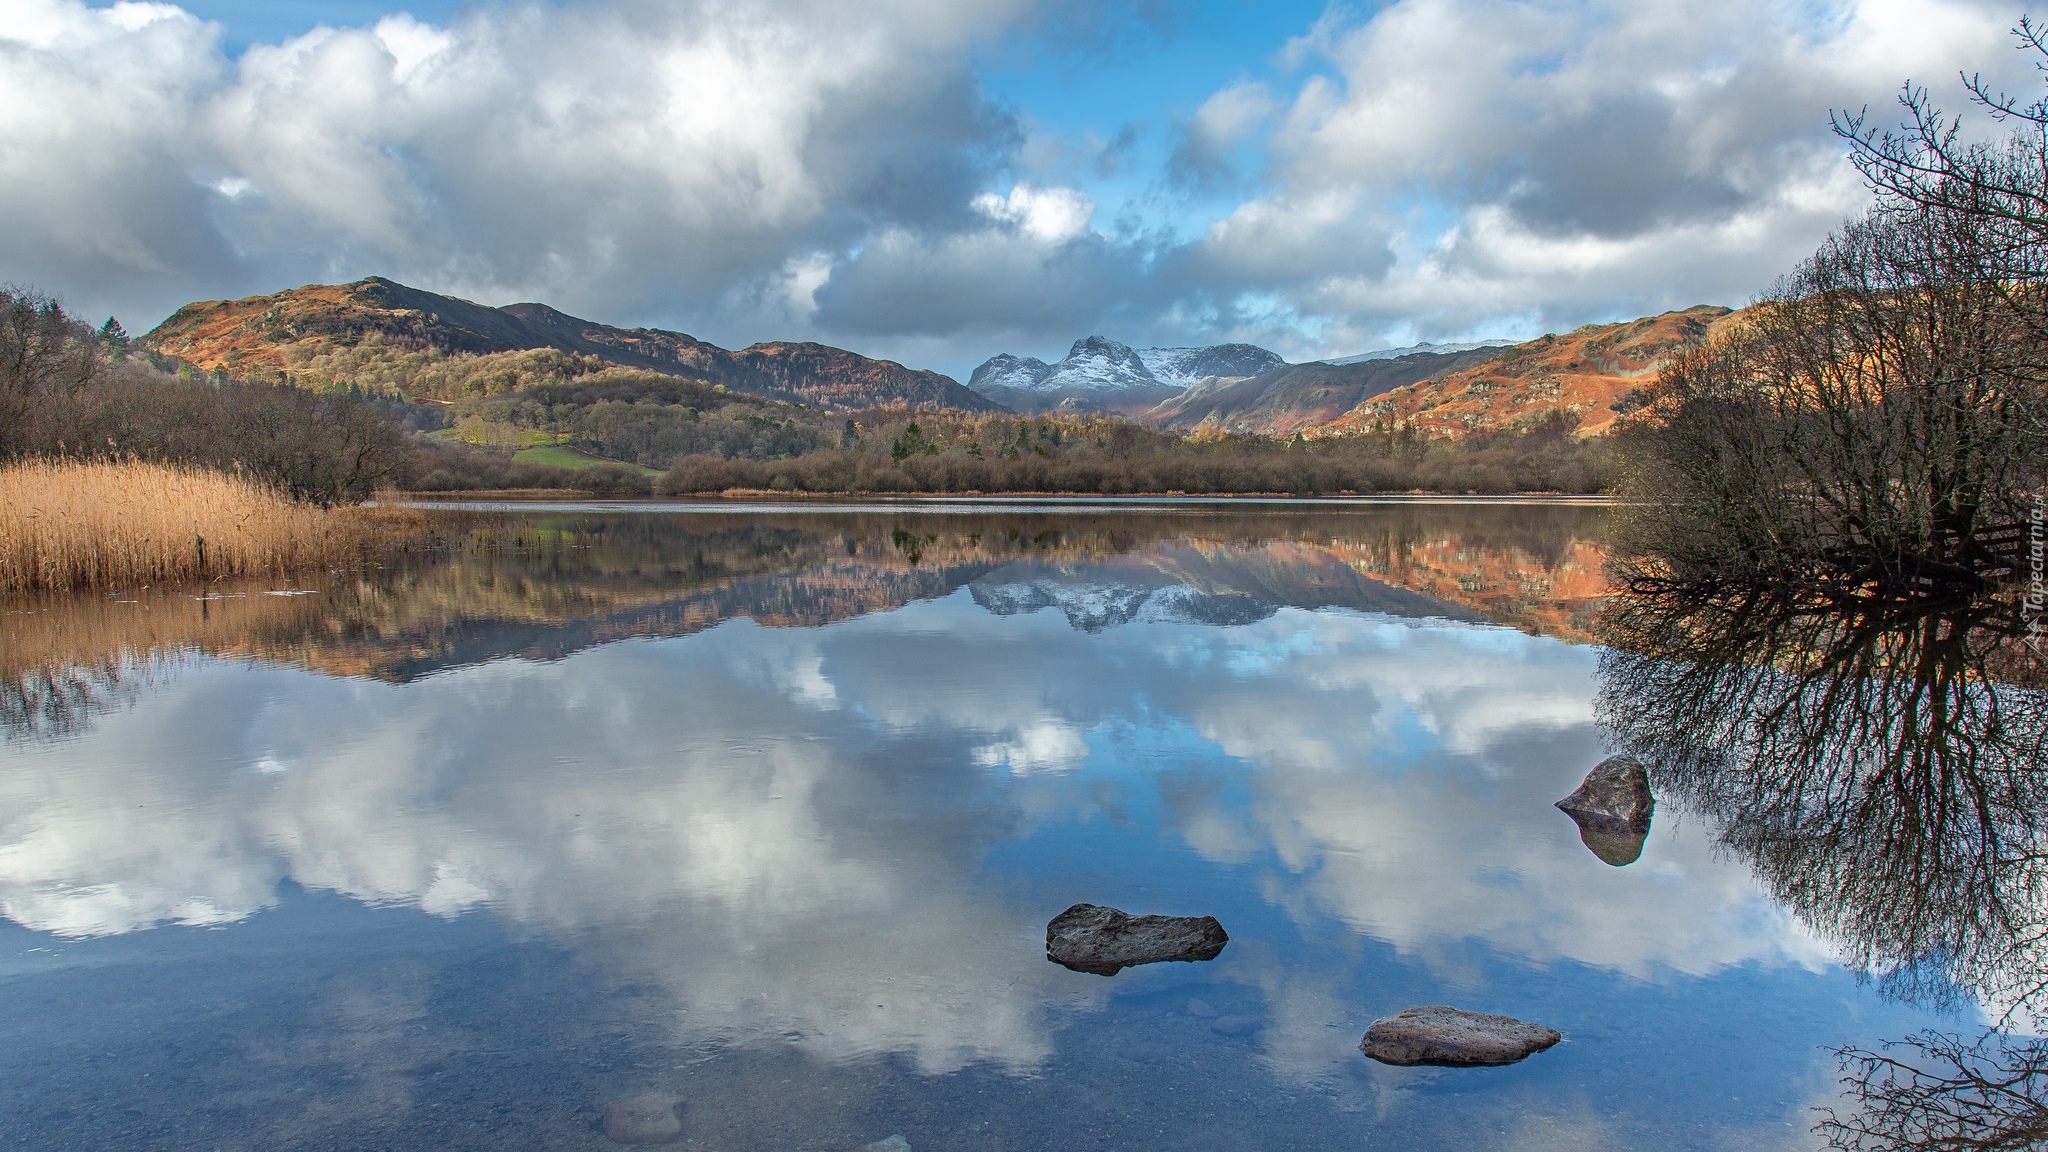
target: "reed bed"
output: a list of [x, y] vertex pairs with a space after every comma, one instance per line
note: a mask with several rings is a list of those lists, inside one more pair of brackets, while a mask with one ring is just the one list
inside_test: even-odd
[[355, 509], [330, 510], [297, 503], [249, 477], [198, 468], [140, 461], [31, 460], [0, 467], [0, 595], [83, 589], [118, 589], [237, 576], [275, 575], [342, 562], [385, 540], [399, 523]]

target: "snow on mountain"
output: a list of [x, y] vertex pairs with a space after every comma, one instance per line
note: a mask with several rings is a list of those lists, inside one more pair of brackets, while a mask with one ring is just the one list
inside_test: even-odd
[[1275, 614], [1278, 606], [1242, 593], [1209, 594], [1184, 585], [1148, 587], [1117, 581], [1096, 581], [1046, 578], [1027, 581], [1002, 582], [985, 578], [969, 584], [970, 597], [985, 610], [1000, 616], [1026, 614], [1047, 608], [1058, 608], [1074, 629], [1091, 633], [1133, 622], [1166, 623], [1197, 623], [1215, 626], [1233, 626], [1253, 623]]
[[1157, 348], [1138, 350], [1137, 355], [1159, 382], [1187, 387], [1212, 377], [1234, 378], [1255, 376], [1286, 364], [1280, 356], [1264, 348], [1242, 343], [1233, 343], [1205, 347], [1185, 348]]
[[1206, 347], [1133, 349], [1125, 344], [1099, 335], [1075, 341], [1066, 357], [1052, 366], [1034, 358], [1002, 354], [985, 361], [971, 376], [968, 387], [985, 393], [992, 388], [1067, 395], [1112, 392], [1129, 389], [1178, 390], [1213, 376], [1250, 377], [1285, 363], [1277, 354], [1249, 344], [1226, 344]]
[[1067, 357], [1051, 367], [1052, 371], [1037, 383], [1036, 390], [1044, 392], [1117, 390], [1134, 386], [1155, 386], [1160, 383], [1137, 353], [1127, 345], [1099, 336], [1089, 336], [1074, 343]]
[[1345, 365], [1375, 360], [1392, 359], [1423, 352], [1443, 354], [1464, 352], [1490, 348], [1502, 348], [1511, 346], [1516, 342], [1507, 340], [1490, 340], [1470, 343], [1435, 344], [1426, 341], [1406, 347], [1383, 349], [1341, 358], [1328, 359], [1320, 362], [1335, 365]]
[[1032, 390], [1053, 371], [1052, 366], [1036, 358], [1000, 354], [986, 361], [975, 369], [967, 385], [970, 389], [980, 392], [987, 388], [1002, 388]]

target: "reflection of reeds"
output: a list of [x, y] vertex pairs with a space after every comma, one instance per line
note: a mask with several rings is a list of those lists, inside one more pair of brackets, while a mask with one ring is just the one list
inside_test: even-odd
[[117, 596], [78, 593], [14, 598], [0, 607], [0, 680], [62, 671], [75, 666], [91, 668], [158, 659], [187, 650], [236, 654], [248, 650], [253, 638], [275, 635], [297, 636], [317, 627], [323, 617], [325, 595], [294, 596], [270, 595], [274, 581], [223, 582], [201, 589], [160, 588]]
[[138, 461], [83, 462], [31, 460], [0, 468], [0, 594], [83, 588], [116, 588], [235, 575], [284, 572], [329, 564], [348, 558], [370, 541], [375, 527], [360, 510], [326, 510], [294, 502], [250, 478], [213, 471]]

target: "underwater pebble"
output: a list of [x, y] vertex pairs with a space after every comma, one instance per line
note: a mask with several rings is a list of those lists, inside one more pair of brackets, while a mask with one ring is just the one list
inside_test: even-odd
[[638, 1096], [614, 1101], [607, 1105], [604, 1112], [604, 1133], [613, 1141], [630, 1144], [648, 1144], [668, 1142], [677, 1138], [681, 1131], [680, 1120], [675, 1111], [676, 1099], [658, 1094], [643, 1094]]

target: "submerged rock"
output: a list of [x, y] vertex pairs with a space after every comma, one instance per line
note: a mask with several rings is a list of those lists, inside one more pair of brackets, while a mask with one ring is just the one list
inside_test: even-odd
[[1074, 970], [1110, 976], [1129, 966], [1165, 961], [1207, 961], [1219, 954], [1229, 938], [1215, 917], [1131, 916], [1117, 909], [1083, 903], [1068, 908], [1048, 924], [1046, 940], [1047, 958]]
[[676, 1139], [681, 1133], [680, 1120], [675, 1110], [676, 1098], [658, 1094], [644, 1094], [611, 1102], [605, 1107], [603, 1123], [605, 1135], [616, 1142], [632, 1144], [664, 1143]]
[[1603, 861], [1618, 868], [1639, 859], [1650, 828], [1654, 805], [1645, 767], [1633, 758], [1613, 755], [1597, 764], [1575, 791], [1555, 804], [1578, 824], [1583, 844]]
[[1360, 1047], [1367, 1056], [1384, 1063], [1407, 1066], [1420, 1065], [1460, 1067], [1512, 1064], [1561, 1041], [1561, 1033], [1548, 1027], [1500, 1015], [1476, 1013], [1441, 1005], [1411, 1008], [1373, 1022], [1365, 1034]]
[[905, 1137], [900, 1134], [894, 1134], [886, 1138], [864, 1145], [859, 1152], [911, 1152], [911, 1146]]

